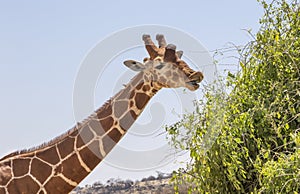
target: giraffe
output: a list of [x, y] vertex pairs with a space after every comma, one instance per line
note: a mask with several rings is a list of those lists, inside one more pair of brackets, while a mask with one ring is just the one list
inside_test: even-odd
[[124, 65], [133, 70], [139, 72], [123, 89], [110, 99], [100, 108], [95, 111], [86, 119], [62, 135], [44, 144], [37, 147], [12, 153], [0, 159], [0, 194], [34, 193], [45, 194], [69, 193], [99, 164], [125, 134], [137, 118], [142, 112], [149, 100], [162, 88], [172, 88], [185, 87], [192, 91], [197, 90], [203, 78], [203, 74], [199, 71], [194, 71], [181, 59], [182, 51], [176, 51], [176, 46], [171, 44], [167, 45], [163, 35], [158, 34], [156, 37], [159, 47], [154, 44], [149, 35], [143, 35], [143, 40], [150, 57], [144, 59], [143, 63], [132, 60], [125, 61]]

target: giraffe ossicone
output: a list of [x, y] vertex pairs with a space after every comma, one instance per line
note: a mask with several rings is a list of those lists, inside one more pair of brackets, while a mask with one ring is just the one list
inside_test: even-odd
[[158, 42], [158, 48], [152, 41], [150, 35], [142, 35], [149, 57], [140, 62], [129, 59], [123, 63], [132, 70], [139, 72], [124, 88], [93, 113], [86, 119], [65, 133], [49, 142], [37, 147], [28, 150], [18, 151], [3, 157], [0, 161], [0, 194], [32, 193], [47, 194], [68, 193], [74, 189], [103, 159], [126, 133], [144, 109], [151, 98], [162, 88], [172, 88], [185, 87], [192, 91], [199, 89], [199, 84], [203, 79], [203, 74], [199, 71], [194, 71], [181, 59], [182, 51], [176, 51], [176, 46], [171, 44], [167, 45], [163, 35], [159, 34], [155, 37]]

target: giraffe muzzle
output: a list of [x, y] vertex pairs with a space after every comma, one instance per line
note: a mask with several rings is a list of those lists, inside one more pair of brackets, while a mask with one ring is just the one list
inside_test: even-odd
[[189, 81], [187, 83], [186, 81], [187, 87], [188, 89], [192, 91], [197, 90], [199, 88], [199, 84], [203, 79], [204, 77], [202, 73], [200, 72], [196, 72], [194, 73], [189, 77]]

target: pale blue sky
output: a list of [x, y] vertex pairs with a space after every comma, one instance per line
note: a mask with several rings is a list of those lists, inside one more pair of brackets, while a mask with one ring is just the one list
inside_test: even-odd
[[[244, 44], [251, 39], [243, 29], [251, 29], [255, 32], [259, 28], [258, 20], [262, 13], [262, 9], [255, 0], [230, 0], [224, 1], [220, 0], [178, 1], [162, 1], [154, 0], [145, 2], [136, 0], [132, 1], [81, 1], [75, 0], [61, 1], [57, 0], [49, 1], [36, 1], [30, 0], [17, 2], [0, 0], [0, 86], [1, 90], [0, 105], [1, 134], [0, 139], [0, 157], [12, 151], [31, 147], [47, 141], [69, 129], [74, 124], [73, 109], [72, 104], [74, 81], [81, 63], [87, 53], [97, 43], [114, 32], [129, 27], [148, 24], [167, 25], [184, 31], [194, 36], [209, 50], [221, 48], [232, 42], [238, 45]], [[119, 177], [124, 178], [138, 179], [143, 176], [147, 176], [156, 171], [140, 172], [130, 172], [113, 168], [102, 163], [84, 183], [91, 183], [98, 179], [103, 181], [110, 177], [115, 178]], [[131, 56], [135, 58], [142, 58], [145, 56]], [[137, 162], [137, 158], [132, 160]], [[96, 106], [100, 106], [101, 102]]]

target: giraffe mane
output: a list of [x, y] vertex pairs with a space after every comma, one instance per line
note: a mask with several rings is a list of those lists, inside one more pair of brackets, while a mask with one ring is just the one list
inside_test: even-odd
[[91, 119], [97, 115], [96, 112], [100, 112], [108, 106], [110, 106], [112, 99], [111, 97], [110, 99], [105, 102], [101, 108], [100, 108], [95, 111], [90, 115], [82, 121], [77, 123], [76, 125], [64, 133], [54, 138], [47, 142], [43, 143], [40, 145], [32, 147], [32, 148], [20, 150], [15, 151], [9, 154], [4, 156], [5, 157], [0, 158], [0, 161], [2, 161], [8, 158], [19, 155], [28, 154], [47, 147], [50, 147], [63, 140], [73, 133], [77, 131], [81, 128], [85, 126]]

